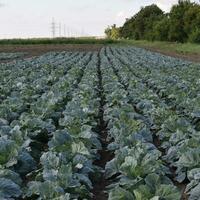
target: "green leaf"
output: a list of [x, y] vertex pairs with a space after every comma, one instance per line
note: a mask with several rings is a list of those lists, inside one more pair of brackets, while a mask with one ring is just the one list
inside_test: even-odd
[[80, 142], [77, 143], [73, 142], [72, 145], [72, 153], [74, 154], [78, 154], [76, 153], [86, 155], [90, 155], [89, 151], [88, 150], [85, 146], [84, 143]]
[[181, 194], [176, 187], [172, 185], [167, 185], [164, 184], [160, 185], [156, 192], [156, 196], [158, 196], [167, 200], [180, 200], [181, 198]]
[[128, 157], [125, 157], [125, 160], [123, 164], [122, 162], [121, 168], [131, 167], [134, 168], [137, 166], [137, 161], [134, 157], [130, 156], [126, 156]]
[[71, 198], [70, 199], [70, 195], [71, 194], [67, 193], [66, 194], [61, 196], [57, 198], [52, 199], [54, 200], [70, 200]]
[[146, 176], [145, 181], [149, 188], [151, 188], [152, 191], [155, 191], [157, 186], [161, 185], [160, 184], [160, 179], [159, 175], [158, 175], [154, 173], [147, 175], [147, 178]]
[[189, 200], [198, 200], [200, 196], [200, 183], [190, 191], [190, 193]]
[[64, 191], [63, 188], [62, 188], [55, 183], [50, 181], [41, 182], [33, 181], [31, 182], [29, 182], [28, 187], [27, 196], [30, 197], [35, 194], [40, 196], [42, 200], [47, 200], [56, 198], [62, 196], [60, 195], [64, 195]]
[[128, 191], [127, 191], [124, 189], [120, 187], [116, 187], [115, 189], [111, 190], [110, 194], [109, 192], [109, 196], [108, 200], [135, 200], [134, 196]]
[[4, 126], [9, 124], [10, 123], [6, 120], [2, 118], [0, 118], [0, 126]]
[[91, 128], [93, 127], [89, 126], [84, 125], [83, 127], [82, 125], [81, 132], [79, 135], [80, 137], [86, 139], [90, 139], [91, 138], [93, 134], [91, 130]]
[[159, 196], [156, 196], [150, 199], [151, 200], [160, 200]]
[[21, 131], [20, 132], [20, 127], [19, 126], [15, 126], [11, 131], [10, 133], [11, 135], [12, 140], [13, 140], [19, 145], [21, 145], [23, 142], [23, 135]]
[[67, 164], [69, 165], [64, 165], [60, 166], [59, 170], [57, 175], [59, 180], [59, 184], [63, 186], [64, 188], [65, 189], [69, 187], [76, 187], [77, 185], [78, 184], [73, 181], [73, 173], [71, 164]]
[[21, 175], [25, 175], [32, 171], [36, 169], [36, 163], [32, 156], [26, 151], [22, 151], [19, 155], [18, 157], [18, 161], [16, 165], [14, 167], [16, 172], [20, 174]]
[[188, 172], [188, 178], [190, 181], [195, 180], [196, 180], [200, 181], [200, 168], [195, 168], [191, 170]]
[[4, 178], [9, 179], [18, 185], [21, 185], [22, 181], [19, 175], [20, 174], [18, 174], [15, 172], [8, 169], [3, 169], [1, 170], [0, 171], [0, 178]]
[[6, 125], [2, 125], [4, 126], [0, 126], [0, 136], [2, 136], [9, 135], [11, 130], [12, 130], [10, 126]]
[[79, 182], [84, 183], [84, 185], [88, 185], [87, 186], [90, 190], [94, 187], [92, 187], [92, 183], [88, 177], [83, 174], [78, 174], [77, 172], [76, 177], [78, 178]]
[[1, 137], [0, 140], [0, 163], [1, 165], [5, 165], [5, 163], [7, 167], [14, 165], [17, 161], [17, 157], [18, 151], [16, 150], [18, 150], [16, 145], [14, 141], [12, 140], [7, 139], [6, 136], [5, 137]]
[[115, 158], [110, 161], [106, 163], [105, 170], [105, 176], [106, 178], [110, 178], [111, 177], [119, 172], [119, 166], [116, 158]]
[[60, 160], [56, 153], [49, 151], [50, 152], [43, 153], [43, 154], [40, 159], [41, 163], [45, 168], [50, 169], [52, 168], [55, 169], [59, 166]]
[[53, 133], [53, 137], [49, 143], [48, 144], [50, 148], [53, 148], [58, 147], [58, 148], [63, 145], [70, 145], [72, 141], [72, 139], [70, 135], [67, 131], [68, 130], [59, 130]]
[[10, 180], [5, 178], [0, 178], [0, 197], [1, 199], [15, 197], [19, 197], [22, 193], [20, 188], [17, 184]]
[[200, 166], [200, 150], [198, 149], [194, 149], [190, 150], [182, 154], [180, 158], [177, 162], [177, 165], [181, 167], [181, 168], [185, 167], [192, 168], [199, 166]]
[[141, 185], [136, 189], [134, 190], [134, 194], [136, 198], [136, 200], [147, 200], [151, 198], [152, 196], [152, 194], [149, 187], [146, 185]]

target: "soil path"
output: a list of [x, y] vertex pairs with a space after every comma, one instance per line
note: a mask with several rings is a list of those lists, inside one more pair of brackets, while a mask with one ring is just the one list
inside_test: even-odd
[[180, 58], [186, 60], [191, 61], [195, 63], [200, 63], [200, 54], [194, 54], [196, 53], [191, 54], [187, 54], [175, 52], [173, 52], [162, 50], [158, 48], [152, 47], [141, 47], [139, 48], [143, 48], [150, 51], [162, 54], [168, 56], [174, 57], [176, 58]]
[[[70, 52], [78, 51], [82, 51], [86, 52], [91, 51], [99, 51], [102, 47], [104, 45], [98, 45], [78, 44], [65, 44], [67, 45], [59, 44], [55, 45], [49, 44], [51, 45], [46, 44], [48, 45], [0, 45], [0, 53], [9, 53], [22, 52], [26, 54], [23, 58], [28, 58], [36, 56], [39, 56], [52, 51], [58, 51], [56, 52], [63, 51], [72, 51]], [[11, 59], [2, 61], [0, 62], [6, 62], [14, 60], [15, 59]], [[19, 59], [21, 59], [20, 57]]]
[[113, 159], [114, 155], [112, 151], [107, 150], [107, 146], [111, 142], [107, 141], [107, 134], [108, 130], [107, 127], [107, 123], [104, 119], [104, 107], [106, 103], [106, 99], [103, 86], [102, 80], [101, 65], [100, 56], [98, 56], [98, 64], [97, 68], [98, 82], [98, 92], [97, 90], [98, 95], [100, 98], [99, 104], [100, 104], [99, 108], [98, 119], [97, 131], [99, 135], [100, 140], [102, 145], [102, 149], [98, 151], [99, 156], [100, 154], [100, 159], [95, 161], [94, 164], [102, 168], [103, 171], [102, 172], [99, 179], [94, 182], [93, 185], [94, 187], [92, 192], [94, 196], [93, 195], [93, 200], [106, 200], [108, 199], [108, 195], [109, 194], [105, 193], [106, 188], [110, 183], [110, 181], [105, 178], [105, 169], [106, 163]]

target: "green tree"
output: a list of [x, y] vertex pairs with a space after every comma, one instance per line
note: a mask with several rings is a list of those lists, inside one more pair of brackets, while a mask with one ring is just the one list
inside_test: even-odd
[[188, 10], [193, 6], [193, 2], [192, 4], [189, 0], [179, 0], [178, 4], [173, 6], [171, 10], [169, 15], [170, 17], [170, 21], [169, 36], [169, 40], [171, 41], [182, 42], [186, 42], [188, 39], [188, 35], [185, 29], [185, 15]]
[[109, 27], [107, 27], [105, 31], [106, 36], [107, 38], [111, 38], [111, 28]]
[[120, 37], [120, 28], [115, 25], [117, 24], [112, 25], [111, 27], [108, 27], [105, 31], [105, 35], [106, 33], [107, 38], [114, 39], [119, 39]]
[[107, 37], [115, 39], [122, 38], [129, 39], [144, 40], [142, 39], [151, 40], [169, 41], [182, 42], [188, 42], [186, 41], [195, 42], [199, 42], [200, 38], [200, 5], [189, 0], [179, 0], [177, 4], [172, 7], [170, 13], [165, 14], [159, 7], [154, 4], [142, 8], [139, 12], [129, 19], [127, 19], [123, 26], [119, 28], [114, 25], [105, 30]]
[[168, 16], [169, 15], [165, 15], [161, 20], [156, 22], [154, 25], [153, 30], [153, 34], [154, 40], [165, 41], [167, 41], [169, 38], [169, 34], [170, 20]]
[[200, 5], [194, 3], [192, 4], [191, 4], [190, 8], [185, 12], [184, 19], [184, 31], [189, 35], [193, 32], [200, 28]]
[[189, 42], [194, 43], [200, 43], [200, 28], [197, 28], [191, 32], [189, 36]]
[[141, 8], [141, 10], [134, 16], [125, 22], [124, 26], [121, 29], [121, 33], [122, 37], [126, 38], [137, 39], [152, 39], [152, 32], [154, 23], [160, 20], [163, 16], [164, 15], [163, 12], [157, 5], [153, 4], [152, 5]]
[[139, 35], [136, 30], [135, 27], [135, 17], [131, 17], [133, 18], [128, 19], [127, 18], [125, 24], [121, 27], [120, 34], [121, 32], [121, 37], [127, 39], [139, 39]]

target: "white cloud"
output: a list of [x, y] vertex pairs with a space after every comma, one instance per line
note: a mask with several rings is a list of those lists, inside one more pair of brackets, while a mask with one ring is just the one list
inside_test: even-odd
[[120, 26], [123, 25], [124, 21], [125, 23], [126, 18], [130, 17], [130, 13], [122, 10], [123, 11], [119, 11], [115, 16], [115, 19], [114, 23], [118, 25], [116, 26]]
[[143, 7], [153, 3], [158, 5], [162, 9], [167, 12], [169, 11], [172, 4], [178, 3], [178, 0], [138, 0], [140, 1], [132, 0], [103, 0], [99, 1], [91, 0], [81, 0], [77, 1], [71, 0], [33, 0], [0, 0], [0, 21], [1, 27], [0, 34], [0, 38], [25, 37], [46, 37], [51, 35], [50, 24], [53, 16], [57, 22], [61, 22], [62, 24], [66, 24], [69, 30], [77, 30], [81, 33], [83, 28], [84, 30], [91, 35], [103, 35], [106, 27], [115, 23], [117, 26], [121, 26], [125, 22], [126, 18], [129, 18], [138, 12], [143, 5]]
[[124, 18], [125, 16], [125, 12], [123, 11], [119, 11], [121, 12], [117, 13], [117, 18]]
[[175, 4], [179, 1], [177, 0], [166, 0], [168, 1], [164, 0], [156, 0], [155, 2], [160, 8], [166, 12], [169, 12], [173, 4]]
[[[178, 0], [155, 0], [154, 3], [156, 3], [160, 8], [166, 12], [169, 12], [172, 6], [173, 5], [178, 3]], [[200, 2], [197, 0], [192, 0], [192, 2]]]

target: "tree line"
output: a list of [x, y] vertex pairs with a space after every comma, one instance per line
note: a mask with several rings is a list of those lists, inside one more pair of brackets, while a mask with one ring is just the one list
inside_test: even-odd
[[143, 6], [139, 12], [129, 19], [126, 19], [126, 21], [122, 27], [117, 27], [115, 24], [109, 27], [105, 31], [105, 33], [109, 39], [126, 39], [145, 40], [156, 41], [154, 40], [163, 41], [179, 42], [183, 43], [185, 42], [200, 43], [200, 5], [189, 0], [179, 0], [177, 5], [173, 5], [169, 13], [164, 13], [157, 5], [153, 4], [149, 6], [144, 7]]

